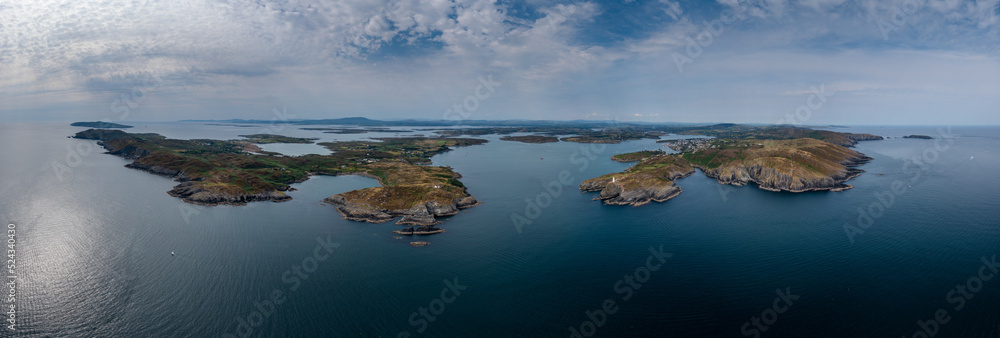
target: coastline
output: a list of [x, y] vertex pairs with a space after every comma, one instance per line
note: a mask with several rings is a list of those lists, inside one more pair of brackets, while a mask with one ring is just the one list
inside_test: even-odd
[[[190, 156], [187, 149], [194, 149], [196, 155], [201, 153], [197, 145], [207, 142], [219, 147], [246, 146], [246, 141], [203, 141], [191, 146], [188, 140], [167, 140], [168, 144], [180, 150], [173, 150], [155, 142], [165, 140], [161, 136], [152, 134], [142, 135], [96, 130], [77, 133], [76, 138], [94, 140], [109, 154], [132, 160], [125, 167], [169, 178], [178, 183], [167, 192], [170, 196], [179, 198], [186, 203], [209, 206], [224, 205], [243, 206], [250, 202], [280, 202], [293, 200], [286, 192], [296, 190], [291, 184], [304, 182], [315, 176], [323, 175], [332, 176], [354, 175], [376, 179], [380, 187], [355, 190], [328, 197], [322, 201], [334, 205], [338, 213], [346, 220], [376, 223], [386, 222], [402, 217], [396, 224], [426, 227], [442, 223], [435, 218], [454, 215], [463, 209], [474, 207], [483, 204], [470, 195], [458, 179], [462, 176], [446, 167], [436, 167], [389, 160], [351, 167], [352, 171], [329, 171], [336, 166], [310, 166], [321, 170], [302, 170], [304, 166], [294, 160], [274, 162], [266, 155], [229, 154], [230, 150], [209, 154], [222, 157], [223, 166], [207, 166], [206, 157]], [[268, 175], [282, 175], [281, 181], [252, 181], [263, 172]], [[423, 228], [415, 231], [421, 233], [439, 233], [432, 229]], [[327, 159], [321, 156], [303, 160], [313, 162]], [[388, 192], [388, 195], [364, 195], [371, 192]], [[407, 207], [377, 207], [376, 205], [407, 205]], [[446, 147], [434, 149], [434, 153], [450, 150]], [[187, 170], [202, 170], [188, 174]]]

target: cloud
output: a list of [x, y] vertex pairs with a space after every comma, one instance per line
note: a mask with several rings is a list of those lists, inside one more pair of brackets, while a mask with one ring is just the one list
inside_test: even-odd
[[[825, 84], [858, 111], [872, 112], [861, 103], [879, 107], [924, 102], [926, 107], [940, 107], [950, 100], [961, 100], [969, 119], [995, 113], [997, 82], [984, 74], [996, 74], [1000, 44], [997, 1], [927, 1], [896, 20], [887, 35], [880, 31], [880, 22], [890, 22], [902, 2], [825, 0], [791, 2], [783, 0], [655, 1], [604, 2], [590, 1], [488, 1], [448, 0], [319, 2], [302, 0], [125, 2], [43, 0], [0, 4], [0, 120], [23, 119], [26, 111], [39, 118], [76, 120], [79, 113], [97, 120], [109, 114], [109, 103], [155, 74], [165, 79], [133, 117], [137, 119], [224, 118], [268, 118], [271, 108], [285, 106], [305, 119], [352, 115], [439, 118], [444, 110], [474, 92], [479, 76], [491, 75], [504, 85], [474, 113], [477, 118], [537, 118], [574, 119], [608, 115], [681, 121], [714, 120], [774, 121], [775, 111], [800, 104], [797, 97], [812, 84]], [[688, 48], [692, 37], [705, 29], [704, 23], [718, 18], [728, 9], [745, 19], [728, 25], [680, 75], [670, 55]], [[831, 103], [823, 109], [836, 110], [849, 105]], [[840, 114], [846, 121], [857, 113]]]

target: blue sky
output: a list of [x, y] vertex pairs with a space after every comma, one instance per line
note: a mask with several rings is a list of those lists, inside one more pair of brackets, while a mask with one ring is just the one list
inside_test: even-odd
[[[154, 121], [188, 119], [272, 119], [278, 114], [295, 118], [334, 118], [341, 117], [453, 119], [612, 119], [663, 122], [733, 122], [819, 124], [1000, 124], [1000, 0], [970, 1], [721, 0], [717, 1], [458, 1], [436, 0], [392, 1], [75, 1], [23, 1], [0, 3], [0, 121], [56, 120]], [[491, 90], [479, 87], [492, 78]]]

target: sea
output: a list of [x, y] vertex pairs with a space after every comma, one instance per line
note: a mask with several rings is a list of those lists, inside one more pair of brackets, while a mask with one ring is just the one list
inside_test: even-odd
[[[854, 149], [873, 158], [846, 191], [793, 193], [764, 191], [752, 186], [721, 185], [700, 173], [676, 181], [684, 191], [673, 200], [636, 207], [603, 205], [576, 188], [582, 180], [626, 169], [630, 164], [611, 161], [611, 154], [665, 148], [651, 139], [609, 145], [569, 143], [527, 144], [486, 136], [487, 144], [458, 148], [432, 157], [433, 165], [453, 167], [469, 191], [484, 204], [443, 219], [444, 234], [413, 238], [393, 236], [400, 225], [348, 222], [321, 199], [335, 194], [378, 185], [374, 179], [355, 176], [319, 176], [295, 185], [288, 202], [257, 202], [242, 206], [203, 206], [188, 204], [167, 194], [176, 181], [124, 167], [130, 161], [106, 153], [93, 141], [68, 138], [83, 128], [61, 123], [0, 123], [0, 224], [7, 231], [0, 312], [5, 313], [1, 337], [882, 337], [1000, 337], [1000, 273], [994, 263], [1000, 251], [1000, 126], [862, 126], [828, 127], [834, 131], [871, 133], [889, 138], [858, 143]], [[364, 134], [331, 134], [284, 125], [131, 122], [130, 132], [149, 132], [180, 139], [233, 139], [246, 134], [265, 133], [320, 138], [319, 142], [433, 134], [427, 127], [409, 127]], [[263, 149], [291, 156], [329, 152], [316, 144], [263, 145]], [[930, 135], [933, 139], [900, 138], [912, 134]], [[429, 241], [429, 246], [412, 247], [410, 241]]]

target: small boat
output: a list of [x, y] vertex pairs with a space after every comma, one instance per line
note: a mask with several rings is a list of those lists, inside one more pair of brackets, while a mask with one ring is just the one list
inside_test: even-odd
[[175, 256], [175, 252], [173, 250], [171, 253], [172, 256]]

